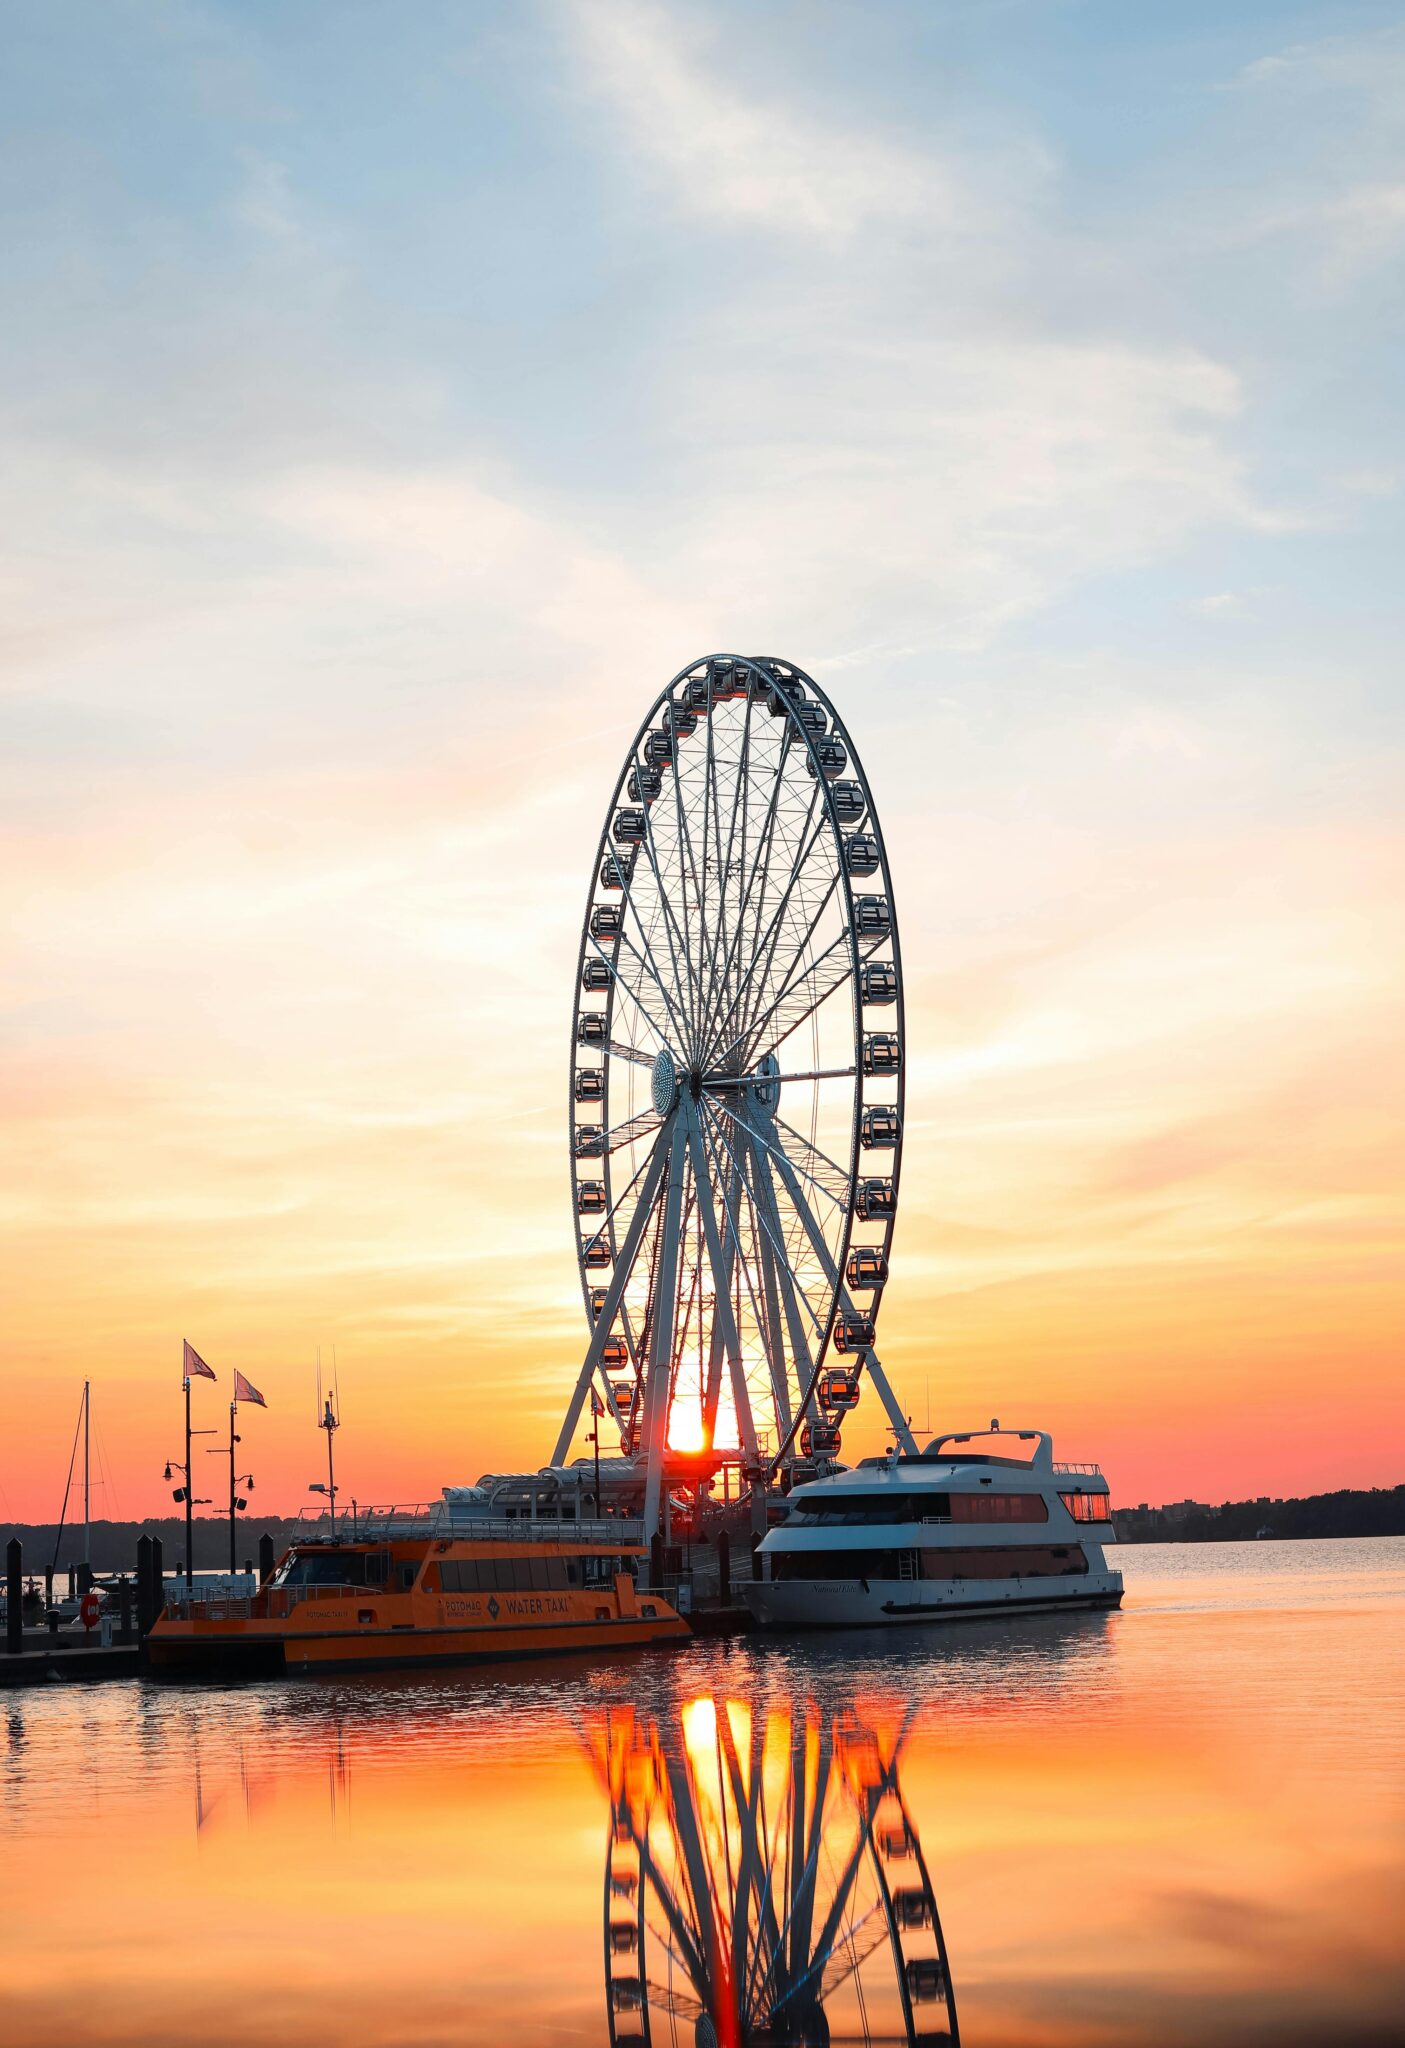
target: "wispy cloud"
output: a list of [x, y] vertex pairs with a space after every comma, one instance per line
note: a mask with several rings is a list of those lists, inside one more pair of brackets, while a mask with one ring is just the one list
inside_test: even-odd
[[843, 241], [874, 221], [917, 223], [927, 231], [977, 231], [990, 217], [987, 203], [932, 153], [800, 112], [782, 101], [748, 96], [725, 57], [721, 27], [703, 28], [705, 18], [640, 0], [615, 0], [609, 7], [573, 0], [569, 16], [591, 90], [612, 110], [614, 131], [662, 178], [673, 201], [689, 212], [784, 234]]

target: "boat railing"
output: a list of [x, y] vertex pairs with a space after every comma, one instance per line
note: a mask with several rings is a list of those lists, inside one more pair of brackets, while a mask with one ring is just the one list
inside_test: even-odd
[[572, 1520], [459, 1516], [446, 1518], [444, 1525], [435, 1533], [461, 1540], [523, 1541], [577, 1545], [582, 1543], [611, 1548], [627, 1545], [642, 1545], [645, 1539], [642, 1519], [621, 1517], [584, 1518]]
[[565, 1544], [640, 1545], [645, 1541], [642, 1519], [609, 1516], [574, 1519], [453, 1514], [444, 1502], [364, 1507], [339, 1512], [334, 1525], [324, 1511], [304, 1510], [293, 1538], [294, 1543], [359, 1543], [413, 1539], [492, 1541], [522, 1541]]
[[1055, 1474], [1070, 1476], [1087, 1476], [1102, 1477], [1102, 1467], [1096, 1463], [1056, 1463], [1052, 1466]]
[[164, 1611], [169, 1618], [185, 1620], [218, 1621], [250, 1618], [253, 1606], [252, 1597], [231, 1596], [223, 1598], [168, 1598]]

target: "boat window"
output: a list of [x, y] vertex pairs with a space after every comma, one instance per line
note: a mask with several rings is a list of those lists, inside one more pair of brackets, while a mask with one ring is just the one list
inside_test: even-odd
[[315, 1585], [367, 1585], [367, 1553], [327, 1548], [293, 1552], [277, 1570], [271, 1583], [280, 1587]]
[[[920, 1553], [922, 1579], [1038, 1577], [1086, 1574], [1087, 1560], [1080, 1546], [1068, 1546], [923, 1549]], [[913, 1554], [893, 1549], [861, 1549], [856, 1547], [835, 1551], [778, 1551], [769, 1554], [772, 1581], [897, 1580], [904, 1576], [900, 1560]]]
[[851, 1548], [837, 1551], [778, 1551], [771, 1554], [771, 1578], [777, 1581], [844, 1580], [857, 1583], [863, 1577], [874, 1579], [899, 1578], [899, 1554], [896, 1550]]
[[929, 1490], [900, 1493], [885, 1489], [881, 1492], [827, 1493], [806, 1498], [798, 1494], [791, 1497], [789, 1504], [792, 1513], [810, 1523], [855, 1526], [915, 1522], [927, 1519], [945, 1520], [950, 1514], [950, 1495]]
[[1074, 1520], [1081, 1523], [1108, 1522], [1111, 1518], [1110, 1499], [1107, 1494], [1072, 1492], [1060, 1492], [1060, 1498]]
[[1031, 1492], [1004, 1493], [984, 1492], [978, 1493], [956, 1493], [951, 1496], [951, 1520], [959, 1523], [982, 1522], [1046, 1522], [1048, 1518], [1047, 1503], [1041, 1494]]
[[1087, 1559], [1079, 1546], [1007, 1547], [924, 1549], [921, 1554], [921, 1575], [924, 1579], [1037, 1577], [1074, 1575], [1087, 1572]]
[[589, 1556], [583, 1560], [585, 1568], [585, 1582], [590, 1587], [612, 1586], [616, 1573], [620, 1570], [621, 1562], [617, 1556]]

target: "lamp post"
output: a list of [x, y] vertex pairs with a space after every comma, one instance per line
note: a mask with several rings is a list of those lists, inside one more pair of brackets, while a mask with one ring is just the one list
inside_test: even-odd
[[186, 1530], [185, 1576], [187, 1597], [191, 1594], [193, 1563], [193, 1506], [212, 1504], [208, 1499], [194, 1498], [191, 1466], [192, 1438], [194, 1434], [216, 1434], [213, 1430], [193, 1431], [191, 1416], [191, 1377], [187, 1372], [183, 1377], [185, 1416], [185, 1461], [166, 1461], [164, 1477], [170, 1481], [173, 1465], [184, 1474], [185, 1486], [174, 1489], [173, 1497], [177, 1503], [184, 1503]]
[[229, 1501], [228, 1512], [229, 1534], [229, 1569], [231, 1578], [237, 1574], [237, 1513], [247, 1507], [247, 1500], [239, 1496], [238, 1487], [242, 1482], [252, 1491], [254, 1484], [253, 1474], [238, 1475], [236, 1471], [236, 1447], [242, 1440], [235, 1428], [238, 1400], [231, 1400], [228, 1449], [212, 1449], [207, 1451], [207, 1455], [227, 1456], [229, 1463]]

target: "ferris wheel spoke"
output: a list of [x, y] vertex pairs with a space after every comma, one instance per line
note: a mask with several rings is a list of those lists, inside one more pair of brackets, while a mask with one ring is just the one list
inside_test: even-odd
[[[736, 846], [737, 825], [740, 817], [743, 829], [743, 853], [741, 857], [744, 865], [745, 830], [750, 797], [750, 737], [756, 698], [749, 687], [740, 738], [739, 769], [728, 833], [727, 855], [722, 870], [721, 909], [725, 923], [726, 887], [731, 875]], [[731, 968], [730, 948], [725, 962], [720, 990], [714, 983], [709, 992], [709, 1002], [716, 1001], [724, 993]], [[738, 922], [740, 922], [740, 890], [738, 890]]]
[[783, 1940], [784, 1974], [779, 1994], [772, 2002], [772, 2010], [777, 2012], [806, 1981], [822, 1833], [821, 1824], [828, 1795], [831, 1766], [831, 1744], [827, 1731], [820, 1741], [816, 1763], [815, 1790], [806, 1812], [806, 1760], [803, 1747], [792, 1752], [791, 1789], [792, 1807], [790, 1889]]
[[[765, 914], [770, 883], [771, 864], [779, 825], [781, 793], [785, 783], [785, 768], [791, 742], [791, 727], [788, 719], [784, 722], [778, 749], [775, 772], [763, 827], [759, 838], [751, 879], [756, 885], [750, 892], [755, 898], [753, 949], [759, 947], [762, 919]], [[745, 938], [745, 918], [739, 924], [739, 937]]]
[[[769, 1055], [776, 1056], [782, 1045], [818, 1011], [835, 991], [851, 978], [852, 966], [851, 961], [838, 977], [834, 988], [827, 989], [813, 1002], [796, 1015], [786, 1017], [783, 1029], [772, 1039], [767, 1049]], [[858, 959], [860, 966], [871, 960], [873, 956], [887, 941], [879, 937], [858, 951]], [[850, 934], [847, 926], [838, 943], [849, 943]], [[750, 1063], [754, 1065], [758, 1056], [753, 1049]]]
[[[658, 1039], [661, 1047], [668, 1043], [668, 1036], [653, 1013], [642, 1000], [638, 990], [592, 934], [588, 934], [589, 943], [594, 957], [602, 961], [610, 974], [612, 986], [626, 996], [641, 1018]], [[626, 937], [622, 934], [619, 943], [629, 949], [636, 959], [640, 958]], [[660, 995], [665, 993], [660, 986]]]
[[[686, 1018], [690, 1009], [696, 1015], [697, 992], [692, 963], [684, 936], [672, 907], [670, 894], [665, 885], [660, 867], [651, 811], [646, 807], [643, 844], [655, 880], [679, 1003]], [[682, 1048], [686, 1057], [691, 1058], [693, 1051], [693, 1039], [690, 1026]], [[679, 965], [680, 948], [684, 964], [681, 972]]]
[[604, 1151], [611, 1155], [626, 1145], [632, 1144], [645, 1137], [653, 1135], [660, 1127], [663, 1119], [651, 1108], [611, 1128], [604, 1138]]
[[[735, 1028], [735, 1021], [744, 1002], [764, 947], [769, 946], [773, 934], [781, 924], [800, 873], [819, 844], [828, 822], [827, 814], [823, 812], [811, 831], [814, 809], [818, 799], [818, 782], [807, 813], [804, 831], [805, 842], [804, 851], [794, 863], [790, 879], [767, 924], [764, 940], [760, 940], [750, 962], [733, 992], [727, 1009], [720, 1020], [712, 1043], [717, 1044]], [[730, 982], [730, 964], [727, 977]]]
[[[708, 978], [707, 1001], [710, 1006], [715, 998], [719, 960], [726, 945], [726, 895], [727, 871], [723, 855], [717, 756], [717, 723], [710, 679], [707, 751], [703, 807], [704, 879], [706, 896], [706, 878], [709, 867], [713, 867], [715, 904], [712, 922], [712, 951]], [[708, 794], [711, 798], [712, 828], [712, 844], [708, 842]], [[714, 867], [710, 857], [714, 850], [716, 856]]]
[[[710, 1911], [712, 1893], [702, 1847], [693, 1797], [684, 1766], [678, 1758], [668, 1755], [664, 1761], [664, 1770], [670, 1793], [675, 1836], [683, 1853], [683, 1866], [692, 1900], [699, 1933], [699, 1949], [706, 1967], [706, 1953], [715, 1943], [714, 1919]], [[705, 2001], [709, 1994], [705, 1976], [696, 1987]]]
[[[706, 934], [703, 919], [701, 886], [691, 834], [683, 802], [683, 772], [681, 760], [675, 755], [673, 780], [679, 839], [679, 882], [682, 901], [685, 947], [694, 993], [692, 1044], [696, 1045], [702, 1022], [702, 983]], [[688, 874], [692, 877], [694, 904], [698, 920], [697, 978], [692, 977], [693, 951], [688, 901]], [[687, 854], [687, 872], [683, 865], [683, 852]]]
[[[752, 1271], [755, 1260], [755, 1234], [750, 1232], [744, 1240], [741, 1225], [741, 1195], [746, 1192], [749, 1212], [755, 1220], [740, 1164], [736, 1161], [737, 1171], [733, 1187], [733, 1210], [727, 1217], [737, 1248], [733, 1270], [744, 1286], [754, 1328], [764, 1334], [765, 1325]], [[732, 1374], [734, 1398], [744, 1450], [754, 1457], [758, 1448], [751, 1408], [750, 1389], [738, 1343], [737, 1362]], [[713, 1139], [708, 1148], [720, 1182], [723, 1178], [722, 1151], [716, 1141], [718, 1134], [714, 1126]], [[767, 1356], [768, 1373], [773, 1374], [785, 1368]], [[727, 1316], [733, 1317], [730, 1294], [727, 1301]], [[699, 1119], [699, 1126], [706, 1142], [706, 1133]], [[748, 1258], [748, 1244], [753, 1257]]]
[[815, 1939], [807, 1969], [798, 1977], [790, 1995], [794, 1996], [807, 1989], [817, 1979], [823, 1980], [824, 1969], [835, 1949], [840, 1929], [863, 1857], [867, 1849], [872, 1823], [871, 1815], [861, 1816], [859, 1838], [847, 1859], [819, 1934]]
[[[802, 1299], [822, 1342], [823, 1327], [799, 1284], [790, 1260], [777, 1254], [773, 1261], [775, 1276], [784, 1308], [797, 1391], [802, 1390], [808, 1384], [812, 1368], [811, 1354], [797, 1298]], [[758, 1188], [776, 1238], [783, 1236], [776, 1192], [764, 1154], [753, 1145], [752, 1150]], [[784, 1425], [788, 1429], [791, 1417], [788, 1409]]]
[[[756, 1263], [761, 1263], [765, 1255], [770, 1232], [756, 1195], [746, 1177], [745, 1167], [723, 1130], [720, 1118], [714, 1112], [713, 1125], [715, 1134], [731, 1158], [741, 1187], [746, 1193], [750, 1212], [759, 1229], [755, 1242]], [[767, 1358], [778, 1417], [784, 1410], [784, 1420], [778, 1424], [783, 1436], [790, 1430], [792, 1409], [787, 1374], [787, 1360], [784, 1344], [778, 1341], [767, 1347]], [[798, 1291], [822, 1342], [825, 1326], [816, 1315], [795, 1274], [792, 1260], [788, 1258], [782, 1245], [772, 1239], [771, 1246], [786, 1277], [786, 1287]], [[766, 1324], [751, 1282], [744, 1253], [742, 1264], [758, 1325], [764, 1330]], [[808, 1361], [809, 1353], [801, 1332], [801, 1346], [794, 1356]], [[804, 1384], [797, 1372], [797, 1390]]]
[[613, 1038], [606, 1040], [605, 1050], [613, 1057], [622, 1061], [648, 1069], [652, 1072], [657, 1056]]
[[[742, 819], [742, 849], [738, 866], [745, 871], [745, 887], [739, 886], [733, 935], [725, 955], [720, 983], [715, 976], [709, 988], [709, 1004], [726, 996], [744, 939], [748, 911], [760, 864], [755, 853], [748, 865], [747, 840], [750, 818], [751, 788], [751, 760], [750, 729], [756, 696], [749, 696], [743, 739], [738, 790], [729, 838], [727, 869], [731, 869], [734, 838], [737, 818]], [[774, 780], [760, 834], [764, 842], [773, 826], [784, 770], [784, 746], [783, 742]]]
[[[823, 1233], [808, 1206], [789, 1157], [781, 1154], [777, 1160], [778, 1170], [789, 1193], [792, 1205], [801, 1218], [815, 1254], [834, 1290], [838, 1304], [846, 1314], [853, 1311], [853, 1303]], [[908, 1455], [917, 1455], [917, 1446], [908, 1422], [874, 1351], [869, 1347], [862, 1354], [864, 1368], [872, 1378], [901, 1448]], [[819, 1372], [817, 1367], [801, 1411], [807, 1410], [813, 1400]]]
[[640, 1858], [640, 1886], [647, 1880], [652, 1897], [657, 1901], [676, 1947], [666, 1944], [701, 1996], [707, 1998], [707, 1969], [696, 1930], [690, 1927], [671, 1883], [652, 1852], [647, 1830], [632, 1830]]
[[[840, 878], [837, 872], [829, 880], [823, 895], [812, 910], [807, 901], [804, 906], [808, 918], [800, 939], [795, 940], [793, 934], [788, 935], [787, 966], [783, 967], [779, 978], [785, 986], [788, 972], [806, 958], [819, 925], [838, 889]], [[772, 939], [768, 958], [760, 980], [754, 986], [748, 1003], [743, 1035], [749, 1040], [753, 1040], [758, 1031], [756, 1015], [766, 1001], [771, 984], [772, 971], [780, 948], [781, 931], [779, 927]], [[844, 943], [849, 937], [847, 920], [839, 942]], [[802, 978], [806, 969], [800, 968]]]
[[[749, 1041], [740, 1061], [743, 1068], [754, 1067], [757, 1059], [755, 1050], [768, 1024], [801, 983], [819, 974], [826, 963], [830, 963], [831, 981], [796, 1020], [797, 1025], [822, 1004], [850, 977], [852, 963], [847, 956], [850, 934], [847, 924], [817, 958], [794, 976], [765, 1011], [744, 1026], [718, 1054], [715, 1064], [725, 1063], [737, 1049]], [[789, 1026], [767, 1049], [773, 1052], [795, 1026]], [[836, 968], [832, 958], [837, 952], [844, 955]]]
[[[754, 1903], [757, 1916], [757, 1950], [764, 1946], [774, 1953], [781, 1936], [770, 1897], [769, 1861], [760, 1838], [760, 1822], [762, 1775], [754, 1752], [751, 1756], [750, 1792], [744, 1781], [728, 1716], [722, 1715], [717, 1722], [718, 1745], [737, 1819], [738, 1853], [733, 1924], [733, 1955], [746, 1954], [745, 1932], [749, 1916], [748, 1907]], [[744, 1972], [734, 1972], [734, 1982], [745, 1982]]]
[[[739, 889], [736, 919], [733, 933], [725, 958], [723, 972], [713, 993], [716, 1004], [728, 1003], [719, 1020], [718, 1035], [725, 1031], [736, 1007], [743, 983], [733, 988], [733, 978], [740, 968], [749, 911], [760, 867], [760, 861], [754, 861], [747, 871], [745, 889]], [[773, 833], [786, 756], [782, 749], [777, 762], [776, 775], [763, 824], [763, 837]], [[757, 902], [757, 929], [764, 911], [764, 892]]]
[[[654, 885], [654, 899], [648, 923], [634, 886], [640, 869], [636, 860], [624, 898], [638, 926], [639, 945], [635, 945], [626, 932], [621, 933], [621, 942], [646, 970], [657, 987], [678, 1033], [680, 1046], [687, 1046], [689, 1029], [686, 1014], [687, 997], [679, 971], [670, 921], [672, 914], [650, 837], [645, 837], [644, 850]], [[655, 955], [655, 936], [660, 927], [667, 942], [671, 967], [672, 989], [666, 983]], [[646, 823], [646, 836], [652, 832]]]
[[656, 1204], [669, 1146], [661, 1137], [643, 1168], [643, 1189], [626, 1233], [605, 1297], [552, 1458], [553, 1465], [561, 1465], [567, 1456], [584, 1400], [602, 1360], [604, 1346], [619, 1310], [638, 1249]]
[[[683, 1041], [686, 1027], [657, 969], [646, 937], [645, 942], [646, 950], [641, 953], [626, 933], [622, 931], [619, 942], [648, 974], [657, 988], [677, 1033], [679, 1044]], [[613, 963], [610, 963], [618, 981], [628, 990], [637, 1006], [643, 1008], [638, 990], [619, 974]], [[662, 1044], [668, 1044], [668, 1036], [651, 1017], [650, 1021]], [[643, 926], [637, 908], [631, 903], [640, 926], [643, 937]]]
[[770, 1121], [779, 1141], [781, 1131], [789, 1136], [807, 1159], [818, 1162], [829, 1169], [834, 1177], [834, 1185], [827, 1183], [812, 1167], [807, 1169], [784, 1142], [780, 1141], [780, 1150], [786, 1153], [795, 1167], [808, 1180], [828, 1193], [832, 1199], [846, 1209], [849, 1204], [849, 1175], [843, 1167], [809, 1139], [773, 1112]]
[[[711, 1447], [714, 1442], [724, 1354], [724, 1318], [714, 1313], [711, 1335], [703, 1409], [704, 1443]], [[714, 1279], [715, 1293], [731, 1303], [738, 1244], [730, 1219], [736, 1202], [735, 1165], [729, 1167], [722, 1193], [722, 1203], [726, 1227], [723, 1244], [723, 1279], [720, 1287]]]
[[662, 1476], [662, 1464], [671, 1394], [672, 1338], [680, 1240], [680, 1223], [687, 1147], [684, 1129], [676, 1116], [670, 1120], [669, 1169], [652, 1296], [656, 1308], [650, 1335], [650, 1350], [643, 1419], [643, 1447], [647, 1462], [644, 1526], [650, 1530], [657, 1528]]
[[[843, 1211], [848, 1209], [848, 1177], [838, 1167], [834, 1168], [844, 1182], [845, 1191], [842, 1195], [786, 1153], [787, 1158], [796, 1171]], [[719, 1106], [720, 1112], [759, 1146], [779, 1159], [785, 1149], [776, 1145], [761, 1130], [749, 1123], [735, 1109]], [[792, 1132], [806, 1148], [817, 1152], [817, 1148], [809, 1147], [809, 1142]], [[784, 1125], [785, 1130], [791, 1131], [790, 1125]]]
[[[790, 1276], [791, 1284], [797, 1288], [817, 1334], [823, 1338], [825, 1324], [816, 1314], [794, 1272], [795, 1260], [788, 1252], [785, 1241], [786, 1235], [781, 1225], [777, 1205], [775, 1220], [775, 1233], [771, 1240], [773, 1250]], [[758, 1170], [758, 1184], [760, 1173], [764, 1173], [773, 1198], [774, 1190], [770, 1182], [769, 1169], [762, 1154], [753, 1152], [754, 1162]], [[731, 1116], [731, 1121], [740, 1129], [764, 1146], [766, 1141], [739, 1119]], [[745, 1179], [745, 1167], [737, 1160], [738, 1167], [750, 1201], [756, 1206], [756, 1200], [751, 1183]], [[736, 1160], [737, 1153], [724, 1136], [729, 1151]], [[787, 1163], [794, 1168], [794, 1162], [787, 1159]], [[776, 1151], [778, 1160], [784, 1155]], [[722, 1128], [719, 1115], [718, 1130]], [[768, 1145], [766, 1151], [776, 1150]], [[823, 1192], [830, 1193], [828, 1189], [821, 1188]], [[722, 1112], [729, 1116], [731, 1112]]]
[[[853, 1079], [858, 1073], [855, 1065], [845, 1067], [819, 1068], [795, 1072], [763, 1076], [766, 1085], [782, 1086], [786, 1084], [844, 1078]], [[736, 1076], [708, 1074], [703, 1081], [707, 1093], [713, 1095], [743, 1090], [755, 1086], [755, 1075]]]
[[[714, 1315], [721, 1324], [723, 1350], [729, 1364], [742, 1449], [753, 1460], [757, 1454], [757, 1444], [745, 1377], [739, 1337], [732, 1309], [728, 1272], [712, 1202], [712, 1181], [708, 1169], [703, 1127], [691, 1102], [684, 1110], [694, 1167], [694, 1176], [706, 1246], [714, 1283]], [[729, 1218], [744, 1271], [745, 1264], [734, 1216]]]

